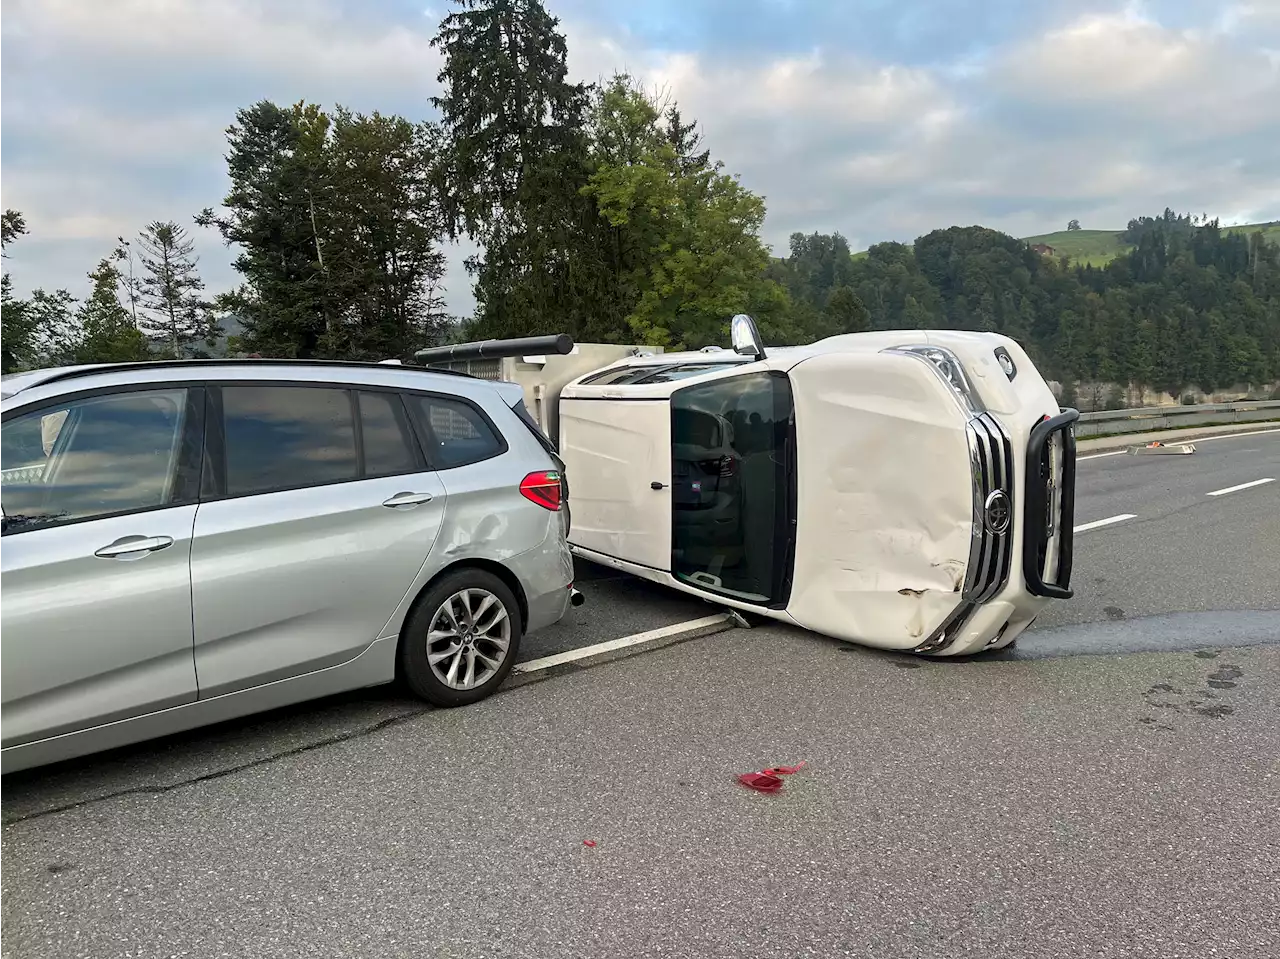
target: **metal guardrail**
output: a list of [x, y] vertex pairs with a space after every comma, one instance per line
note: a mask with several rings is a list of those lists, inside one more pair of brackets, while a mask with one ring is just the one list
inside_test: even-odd
[[1177, 406], [1101, 411], [1082, 413], [1076, 427], [1076, 435], [1080, 438], [1112, 434], [1150, 432], [1184, 427], [1280, 420], [1280, 399], [1191, 406]]
[[24, 485], [40, 481], [44, 473], [45, 465], [44, 463], [29, 466], [0, 470], [0, 483], [5, 485], [12, 484]]

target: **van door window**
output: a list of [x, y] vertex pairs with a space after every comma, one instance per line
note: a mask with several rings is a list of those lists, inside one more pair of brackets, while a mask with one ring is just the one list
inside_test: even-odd
[[790, 577], [793, 507], [793, 406], [789, 381], [784, 374], [767, 372], [730, 377], [678, 390], [671, 398], [672, 467], [672, 571], [680, 580], [722, 595], [762, 605], [785, 603]]

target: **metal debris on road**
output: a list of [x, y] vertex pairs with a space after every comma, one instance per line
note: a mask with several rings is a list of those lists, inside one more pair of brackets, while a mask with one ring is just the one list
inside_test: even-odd
[[1145, 445], [1129, 447], [1129, 453], [1136, 455], [1185, 455], [1195, 453], [1196, 449], [1193, 443], [1184, 443], [1166, 444], [1155, 441]]

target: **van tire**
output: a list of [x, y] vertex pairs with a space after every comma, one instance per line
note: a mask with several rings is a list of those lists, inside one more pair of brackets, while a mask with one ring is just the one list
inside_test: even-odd
[[[401, 677], [411, 693], [434, 706], [448, 708], [474, 703], [491, 695], [508, 676], [517, 658], [524, 627], [519, 604], [511, 589], [497, 576], [483, 569], [465, 567], [444, 576], [424, 593], [407, 620], [402, 631], [399, 654]], [[469, 641], [475, 654], [475, 669], [489, 671], [474, 685], [463, 688], [449, 685], [437, 670], [445, 673], [455, 657], [446, 658], [433, 666], [428, 657], [432, 652], [439, 653]], [[495, 615], [493, 603], [485, 604], [488, 596], [501, 605], [506, 618], [506, 653], [499, 661], [498, 649], [486, 635], [467, 632], [464, 611], [468, 603], [475, 609], [485, 608], [475, 624], [482, 627]], [[457, 643], [451, 638], [428, 642], [432, 626], [447, 627], [450, 614], [461, 629], [455, 630]], [[468, 658], [465, 647], [458, 658], [458, 679], [463, 676]], [[500, 662], [496, 669], [484, 665], [484, 659]], [[451, 602], [451, 614], [441, 613], [446, 601]], [[496, 637], [502, 630], [498, 628], [491, 634]]]

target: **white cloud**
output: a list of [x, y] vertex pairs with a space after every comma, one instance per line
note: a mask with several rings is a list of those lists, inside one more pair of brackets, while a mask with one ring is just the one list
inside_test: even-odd
[[[4, 205], [24, 211], [32, 233], [12, 250], [15, 285], [20, 289], [65, 286], [84, 293], [83, 273], [93, 265], [76, 259], [91, 249], [94, 260], [109, 250], [118, 235], [133, 236], [147, 221], [172, 219], [189, 226], [196, 210], [215, 204], [226, 192], [224, 132], [236, 110], [259, 98], [346, 104], [359, 109], [426, 109], [427, 98], [436, 91], [440, 58], [430, 46], [430, 23], [407, 26], [349, 17], [325, 0], [6, 0], [4, 7]], [[228, 253], [214, 234], [192, 228], [210, 288], [225, 288], [236, 282]]]
[[252, 70], [263, 73], [283, 73], [295, 79], [320, 78], [331, 84], [354, 84], [361, 89], [386, 89], [389, 85], [407, 83], [424, 89], [433, 84], [439, 61], [428, 34], [402, 25], [386, 25], [349, 18], [324, 0], [278, 0], [268, 3], [251, 0], [6, 0], [6, 30], [13, 29], [39, 52], [58, 57], [75, 52], [145, 64], [155, 77], [169, 76], [161, 65], [175, 63], [189, 70], [196, 62], [214, 63], [220, 71]]

